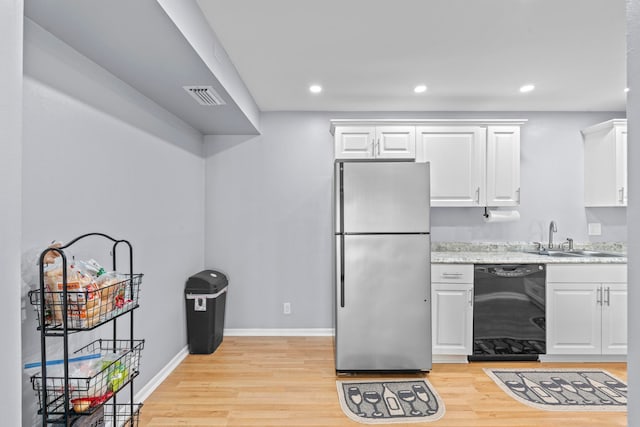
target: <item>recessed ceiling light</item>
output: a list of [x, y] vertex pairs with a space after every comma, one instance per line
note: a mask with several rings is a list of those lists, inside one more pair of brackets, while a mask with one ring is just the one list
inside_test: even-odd
[[533, 91], [535, 88], [536, 87], [532, 84], [526, 84], [519, 88], [520, 92], [524, 93]]
[[312, 93], [316, 94], [322, 92], [322, 87], [319, 85], [314, 84], [309, 87], [309, 91]]
[[428, 86], [420, 84], [422, 85], [418, 85], [414, 88], [414, 92], [417, 93], [422, 93], [426, 91]]
[[630, 89], [628, 87], [624, 89], [625, 94], [626, 93], [629, 92]]

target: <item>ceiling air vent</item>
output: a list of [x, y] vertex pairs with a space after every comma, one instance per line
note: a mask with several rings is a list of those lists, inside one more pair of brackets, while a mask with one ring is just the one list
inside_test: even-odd
[[204, 106], [212, 106], [225, 105], [226, 103], [218, 93], [214, 90], [212, 86], [183, 86], [184, 89], [200, 104]]

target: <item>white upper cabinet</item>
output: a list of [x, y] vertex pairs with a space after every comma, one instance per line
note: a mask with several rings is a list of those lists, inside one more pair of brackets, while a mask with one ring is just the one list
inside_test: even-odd
[[520, 126], [508, 125], [473, 126], [463, 125], [448, 126], [418, 126], [416, 130], [417, 138], [417, 153], [416, 160], [430, 162], [431, 166], [431, 198], [432, 206], [488, 206], [492, 207], [505, 206], [518, 206], [520, 202]]
[[431, 206], [482, 206], [485, 199], [485, 192], [484, 177], [486, 136], [485, 129], [478, 126], [420, 126], [416, 129], [418, 145], [421, 149], [420, 161], [430, 162], [431, 178]]
[[335, 159], [342, 159], [415, 159], [415, 126], [335, 126]]
[[627, 206], [628, 187], [627, 182], [627, 119], [614, 119], [590, 127], [582, 131], [584, 142], [584, 194], [586, 207]]
[[337, 127], [335, 131], [335, 158], [340, 159], [359, 159], [374, 158], [375, 127], [343, 126], [345, 127]]
[[399, 158], [404, 159], [415, 159], [416, 138], [414, 126], [380, 126], [376, 128], [376, 150], [375, 157], [389, 159]]
[[487, 151], [486, 180], [487, 184], [486, 193], [486, 206], [518, 206], [520, 202], [520, 126], [488, 126], [487, 131]]
[[337, 119], [331, 121], [331, 131], [334, 137], [336, 159], [414, 159], [418, 162], [430, 162], [431, 205], [435, 207], [481, 207], [518, 206], [520, 202], [520, 126], [527, 121], [523, 119], [450, 119], [396, 120], [361, 120]]

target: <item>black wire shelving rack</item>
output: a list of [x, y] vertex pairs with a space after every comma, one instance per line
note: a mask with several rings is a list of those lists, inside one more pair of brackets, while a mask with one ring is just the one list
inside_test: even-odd
[[[38, 399], [42, 425], [57, 424], [71, 426], [82, 417], [103, 416], [105, 424], [112, 426], [137, 426], [141, 404], [133, 402], [134, 392], [134, 380], [139, 374], [140, 356], [144, 346], [144, 340], [134, 340], [134, 310], [139, 307], [138, 299], [142, 275], [133, 273], [133, 247], [127, 240], [119, 240], [102, 233], [87, 233], [58, 248], [47, 248], [41, 253], [39, 261], [39, 290], [29, 291], [29, 299], [37, 313], [41, 352], [40, 372], [30, 378]], [[78, 242], [88, 238], [101, 238], [113, 243], [110, 253], [113, 271], [117, 272], [117, 251], [119, 247], [127, 247], [129, 261], [128, 272], [113, 275], [99, 286], [82, 287], [68, 280], [68, 259], [64, 251]], [[72, 353], [69, 348], [69, 335], [95, 329], [108, 323], [113, 324], [111, 337], [98, 339]], [[47, 367], [53, 362], [47, 356], [47, 340], [61, 338], [63, 343], [62, 375], [49, 375]], [[49, 252], [56, 252], [61, 258], [61, 280], [54, 289], [46, 285], [44, 260]], [[70, 374], [70, 363], [77, 360], [95, 358], [101, 358], [101, 364], [88, 374]], [[118, 319], [129, 318], [129, 339], [118, 339]], [[127, 387], [130, 391], [130, 402], [122, 404], [117, 402], [117, 393]]]

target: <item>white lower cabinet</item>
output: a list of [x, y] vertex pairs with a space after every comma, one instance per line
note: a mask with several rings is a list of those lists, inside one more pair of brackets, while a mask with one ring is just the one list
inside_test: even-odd
[[472, 343], [473, 321], [473, 264], [432, 264], [432, 351], [434, 355], [471, 355], [473, 348]]
[[547, 355], [625, 355], [627, 351], [627, 299], [626, 264], [617, 264], [548, 265], [546, 298]]

